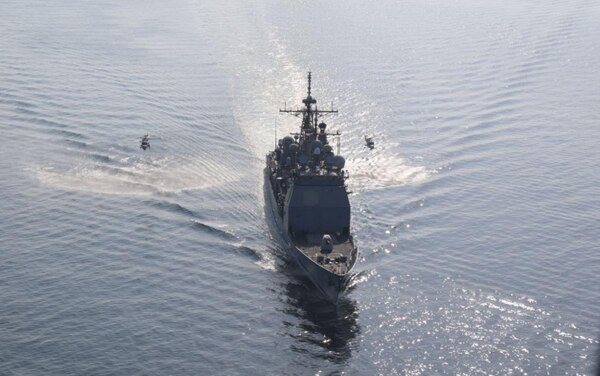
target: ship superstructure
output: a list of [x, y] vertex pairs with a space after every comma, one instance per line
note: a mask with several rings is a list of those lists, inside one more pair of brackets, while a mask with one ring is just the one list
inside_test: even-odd
[[[309, 71], [307, 97], [302, 100], [304, 106], [294, 109], [288, 109], [286, 105], [280, 112], [294, 115], [302, 118], [299, 132], [293, 133], [278, 140], [275, 150], [267, 155], [265, 172], [277, 223], [286, 240], [290, 254], [328, 301], [335, 304], [348, 283], [351, 271], [357, 259], [358, 253], [350, 231], [351, 213], [347, 189], [345, 182], [348, 176], [344, 169], [346, 161], [339, 154], [339, 132], [328, 132], [326, 123], [319, 120], [324, 115], [338, 112], [332, 108], [328, 110], [318, 110], [317, 101], [311, 95], [311, 74]], [[338, 138], [338, 149], [336, 155], [330, 142], [333, 138]]]

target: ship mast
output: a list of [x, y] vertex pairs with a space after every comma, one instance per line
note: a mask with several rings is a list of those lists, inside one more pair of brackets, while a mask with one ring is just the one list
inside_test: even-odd
[[[302, 116], [302, 123], [300, 135], [305, 138], [308, 132], [314, 136], [316, 135], [316, 131], [318, 124], [318, 117], [323, 114], [336, 113], [339, 111], [333, 109], [333, 104], [331, 110], [319, 110], [316, 104], [318, 102], [311, 95], [311, 90], [312, 76], [311, 72], [308, 72], [308, 82], [307, 97], [301, 101], [306, 105], [303, 108], [289, 109], [285, 105], [284, 109], [279, 110], [280, 113], [288, 113], [297, 116]], [[314, 109], [311, 107], [314, 103]]]

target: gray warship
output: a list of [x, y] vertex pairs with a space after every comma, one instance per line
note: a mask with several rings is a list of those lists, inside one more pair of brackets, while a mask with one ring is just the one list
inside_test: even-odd
[[[316, 99], [311, 96], [311, 73], [308, 72], [308, 93], [306, 98], [302, 100], [303, 106], [289, 110], [286, 105], [280, 112], [294, 115], [302, 119], [299, 132], [293, 133], [278, 140], [274, 150], [266, 155], [265, 182], [265, 193], [269, 198], [275, 221], [286, 243], [286, 250], [328, 302], [336, 304], [350, 281], [352, 269], [358, 257], [358, 250], [350, 232], [351, 212], [346, 183], [349, 174], [344, 170], [345, 160], [339, 153], [339, 142], [340, 132], [328, 132], [326, 123], [320, 121], [321, 116], [338, 112], [331, 106], [330, 110], [318, 110]], [[337, 153], [335, 153], [330, 142], [337, 138]]]

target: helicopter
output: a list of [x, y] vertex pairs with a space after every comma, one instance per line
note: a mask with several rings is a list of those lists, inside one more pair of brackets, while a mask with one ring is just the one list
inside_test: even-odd
[[374, 141], [372, 136], [364, 136], [365, 142], [366, 142], [366, 146], [370, 149], [374, 149], [375, 145]]
[[146, 134], [141, 138], [141, 142], [140, 147], [141, 148], [144, 150], [148, 149], [150, 148], [150, 144], [149, 142], [150, 138], [148, 134]]

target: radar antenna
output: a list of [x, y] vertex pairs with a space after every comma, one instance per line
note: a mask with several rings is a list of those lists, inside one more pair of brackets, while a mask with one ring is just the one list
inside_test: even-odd
[[302, 108], [287, 108], [287, 103], [284, 104], [284, 109], [279, 110], [280, 113], [288, 113], [297, 116], [303, 116], [302, 129], [316, 129], [318, 122], [318, 117], [327, 114], [334, 114], [339, 111], [333, 109], [333, 101], [331, 110], [319, 110], [316, 104], [318, 102], [311, 95], [312, 72], [308, 72], [308, 82], [307, 97], [301, 101], [306, 106]]

